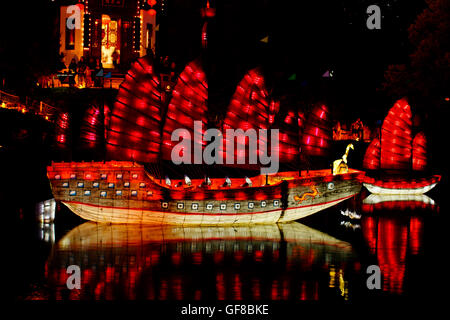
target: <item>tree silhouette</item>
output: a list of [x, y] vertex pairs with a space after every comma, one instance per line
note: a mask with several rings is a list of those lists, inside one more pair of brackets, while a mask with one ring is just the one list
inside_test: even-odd
[[408, 37], [413, 49], [409, 57], [409, 64], [390, 65], [385, 72], [385, 81], [382, 88], [390, 95], [395, 97], [408, 96], [418, 107], [427, 108], [437, 105], [442, 102], [448, 93], [450, 73], [450, 54], [449, 50], [450, 42], [450, 0], [426, 0], [427, 6], [422, 13], [418, 15], [415, 21], [408, 29]]

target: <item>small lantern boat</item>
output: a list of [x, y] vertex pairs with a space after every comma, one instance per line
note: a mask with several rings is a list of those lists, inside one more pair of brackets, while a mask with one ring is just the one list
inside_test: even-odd
[[[406, 99], [399, 99], [390, 110], [383, 123], [381, 129], [381, 139], [378, 137], [373, 140], [366, 151], [363, 163], [364, 168], [370, 170], [375, 173], [371, 178], [371, 174], [367, 175], [363, 184], [372, 194], [389, 195], [417, 195], [426, 193], [435, 187], [441, 179], [440, 175], [426, 175], [427, 159], [427, 142], [425, 134], [421, 132], [416, 133], [413, 139], [412, 126], [412, 115], [410, 107]], [[376, 173], [383, 173], [380, 175]]]

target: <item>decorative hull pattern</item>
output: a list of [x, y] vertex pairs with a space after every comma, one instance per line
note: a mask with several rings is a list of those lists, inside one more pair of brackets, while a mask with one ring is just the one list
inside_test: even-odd
[[48, 167], [48, 176], [55, 199], [62, 202], [75, 213], [85, 219], [98, 222], [113, 223], [203, 225], [260, 224], [293, 221], [330, 207], [359, 193], [364, 176], [364, 172], [350, 169], [348, 174], [332, 175], [329, 169], [305, 172], [284, 172], [269, 176], [267, 186], [265, 175], [251, 178], [252, 186], [244, 186], [245, 179], [231, 179], [231, 187], [222, 187], [223, 179], [211, 179], [211, 186], [202, 186], [203, 180], [192, 180], [191, 186], [181, 185], [181, 181], [173, 180], [171, 186], [166, 185], [148, 174], [142, 165], [131, 162], [109, 162], [75, 163], [55, 163]]
[[414, 195], [423, 194], [429, 191], [435, 187], [442, 177], [438, 175], [434, 175], [428, 178], [410, 180], [394, 181], [390, 181], [376, 180], [371, 178], [367, 178], [363, 185], [373, 194], [388, 195]]

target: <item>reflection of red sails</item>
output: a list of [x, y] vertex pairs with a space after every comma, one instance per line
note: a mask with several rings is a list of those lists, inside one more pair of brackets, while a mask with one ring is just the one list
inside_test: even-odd
[[406, 256], [408, 249], [411, 254], [418, 254], [421, 247], [422, 232], [423, 227], [422, 218], [418, 217], [412, 217], [405, 219], [405, 217], [398, 218], [388, 217], [377, 217], [369, 216], [362, 219], [362, 231], [367, 242], [371, 253], [377, 256], [383, 279], [382, 290], [398, 294], [403, 292], [403, 286], [406, 264]]
[[[372, 141], [366, 151], [363, 162], [364, 169], [375, 170], [382, 169], [388, 172], [393, 170], [399, 173], [406, 174], [409, 170], [418, 171], [425, 171], [427, 164], [427, 142], [425, 134], [422, 132], [417, 133], [413, 138], [412, 114], [411, 109], [408, 103], [405, 99], [400, 99], [393, 106], [384, 120], [381, 130], [381, 142], [378, 136]], [[440, 180], [440, 176], [436, 175], [418, 178], [397, 177], [392, 175], [381, 178], [373, 178], [366, 176], [364, 185], [371, 193], [376, 194], [406, 195], [423, 194], [434, 188]]]
[[[293, 299], [316, 300], [328, 289], [328, 282], [318, 282], [331, 267], [341, 270], [339, 275], [334, 275], [333, 283], [342, 283], [342, 292], [348, 294], [343, 276], [348, 270], [353, 253], [350, 245], [318, 231], [297, 223], [281, 225], [222, 227], [158, 227], [126, 225], [98, 225], [94, 223], [86, 223], [71, 231], [60, 240], [46, 266], [46, 273], [56, 299], [64, 299], [66, 291], [70, 294], [69, 299], [155, 299], [162, 300], [199, 299], [210, 297], [220, 300], [229, 299]], [[80, 265], [81, 271], [81, 290], [67, 290], [66, 283], [67, 278], [66, 267], [72, 264]]]

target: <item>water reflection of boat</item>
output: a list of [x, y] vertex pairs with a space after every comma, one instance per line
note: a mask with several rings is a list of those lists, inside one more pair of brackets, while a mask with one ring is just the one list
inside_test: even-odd
[[[55, 298], [60, 299], [67, 293], [71, 299], [199, 299], [207, 297], [214, 299], [318, 299], [320, 293], [330, 298], [330, 290], [343, 299], [348, 297], [348, 280], [343, 276], [350, 272], [353, 253], [351, 245], [321, 232], [298, 223], [278, 225], [266, 225], [223, 227], [197, 227], [126, 225], [107, 225], [88, 222], [73, 229], [57, 243], [46, 266], [46, 273]], [[67, 277], [66, 268], [73, 263], [81, 267], [82, 290], [67, 290], [65, 283]]]
[[393, 210], [402, 211], [408, 210], [427, 209], [437, 209], [438, 207], [433, 199], [423, 194], [409, 195], [380, 195], [372, 194], [363, 200], [362, 207], [362, 211], [366, 213], [377, 211], [389, 211]]

